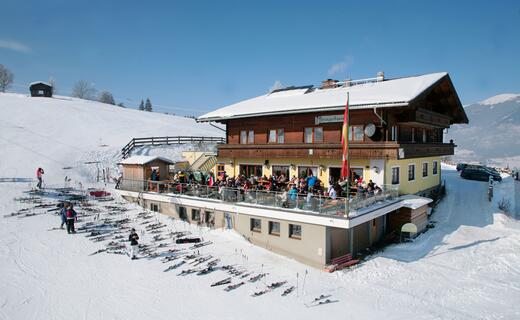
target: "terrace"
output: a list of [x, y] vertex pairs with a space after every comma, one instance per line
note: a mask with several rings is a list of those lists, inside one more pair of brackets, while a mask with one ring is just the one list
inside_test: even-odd
[[122, 190], [143, 193], [161, 194], [174, 197], [186, 197], [211, 200], [231, 204], [269, 208], [291, 212], [348, 219], [360, 216], [387, 205], [395, 203], [400, 201], [398, 187], [390, 185], [383, 185], [378, 193], [358, 195], [352, 195], [348, 197], [338, 197], [334, 199], [322, 195], [302, 194], [291, 194], [287, 192], [281, 192], [261, 190], [249, 190], [226, 187], [211, 187], [206, 185], [179, 183], [171, 181], [160, 181], [123, 179], [118, 188]]

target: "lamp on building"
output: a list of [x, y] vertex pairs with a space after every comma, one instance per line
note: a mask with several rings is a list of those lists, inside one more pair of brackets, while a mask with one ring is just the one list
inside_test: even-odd
[[294, 164], [290, 164], [290, 168], [293, 170], [297, 169], [296, 168], [296, 165]]
[[327, 168], [323, 165], [319, 165], [319, 168], [322, 174], [323, 174], [323, 173], [326, 169]]
[[265, 167], [268, 168], [270, 167], [269, 162], [270, 161], [266, 159], [264, 162]]
[[379, 167], [375, 166], [372, 168], [376, 174], [379, 174], [380, 170]]
[[230, 160], [229, 163], [230, 166], [233, 166], [234, 163], [233, 160]]

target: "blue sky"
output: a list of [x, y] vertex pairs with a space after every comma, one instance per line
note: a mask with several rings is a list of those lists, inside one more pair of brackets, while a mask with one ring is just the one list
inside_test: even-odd
[[127, 106], [136, 107], [141, 98], [150, 97], [157, 110], [186, 115], [197, 115], [240, 100], [266, 93], [277, 80], [285, 86], [315, 84], [326, 78], [353, 79], [372, 77], [382, 70], [388, 78], [448, 70], [463, 103], [467, 104], [501, 93], [520, 91], [520, 1], [207, 1], [36, 1], [2, 0], [0, 25], [0, 62], [16, 74], [12, 91], [25, 92], [28, 83], [53, 77], [61, 94], [69, 95], [76, 80], [90, 80], [98, 90], [108, 90]]

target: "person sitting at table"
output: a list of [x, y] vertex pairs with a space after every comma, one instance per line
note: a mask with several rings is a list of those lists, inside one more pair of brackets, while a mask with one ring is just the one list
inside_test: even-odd
[[328, 195], [331, 199], [335, 200], [337, 198], [337, 194], [336, 191], [333, 186], [330, 186], [328, 191]]

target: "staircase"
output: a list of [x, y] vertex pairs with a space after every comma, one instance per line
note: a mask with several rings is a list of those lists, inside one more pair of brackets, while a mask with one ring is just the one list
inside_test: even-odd
[[187, 169], [189, 171], [200, 171], [205, 173], [211, 171], [211, 170], [217, 162], [217, 154], [212, 152], [204, 152], [201, 156], [194, 161]]

